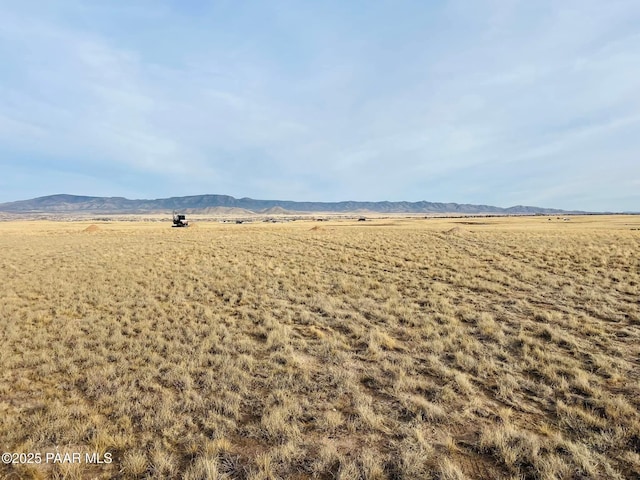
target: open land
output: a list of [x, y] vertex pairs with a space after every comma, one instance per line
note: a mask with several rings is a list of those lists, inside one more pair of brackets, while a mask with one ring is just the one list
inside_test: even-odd
[[[640, 216], [584, 216], [565, 221], [552, 217], [442, 219], [390, 218], [362, 222], [343, 220], [237, 224], [198, 221], [188, 229], [174, 229], [162, 222], [78, 222], [18, 221], [0, 222], [0, 452], [39, 452], [42, 463], [0, 465], [0, 478], [36, 478], [421, 479], [510, 479], [639, 478], [640, 470]], [[109, 462], [44, 462], [46, 453], [93, 453]]]

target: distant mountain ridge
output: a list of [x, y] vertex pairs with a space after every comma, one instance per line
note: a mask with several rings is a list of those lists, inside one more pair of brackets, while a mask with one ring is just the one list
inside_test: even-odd
[[484, 205], [430, 202], [425, 201], [413, 202], [402, 201], [394, 202], [387, 201], [373, 202], [348, 201], [334, 202], [307, 202], [272, 200], [258, 200], [244, 197], [239, 199], [231, 196], [211, 194], [148, 200], [132, 200], [121, 197], [100, 197], [57, 194], [37, 198], [0, 204], [0, 212], [15, 213], [99, 213], [110, 214], [170, 212], [174, 210], [189, 211], [189, 213], [210, 212], [219, 207], [223, 210], [241, 209], [255, 213], [271, 214], [281, 212], [311, 213], [316, 212], [337, 213], [360, 212], [390, 213], [508, 214], [552, 214], [585, 213], [581, 212], [519, 205], [506, 208]]

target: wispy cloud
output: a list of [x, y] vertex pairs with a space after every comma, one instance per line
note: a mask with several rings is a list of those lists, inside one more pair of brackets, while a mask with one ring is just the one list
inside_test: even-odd
[[[640, 141], [634, 133], [640, 116], [640, 6], [635, 2], [486, 0], [472, 3], [453, 0], [430, 6], [421, 2], [393, 5], [334, 2], [316, 4], [258, 2], [250, 10], [231, 3], [154, 2], [127, 4], [66, 0], [45, 5], [26, 1], [5, 7], [0, 19], [0, 59], [6, 68], [0, 79], [0, 165], [12, 178], [3, 182], [0, 202], [58, 191], [158, 196], [211, 192], [267, 198], [460, 201], [503, 205], [540, 203], [556, 207], [611, 210], [637, 209]], [[38, 176], [35, 171], [43, 165], [61, 175]], [[76, 178], [92, 178], [83, 190]]]

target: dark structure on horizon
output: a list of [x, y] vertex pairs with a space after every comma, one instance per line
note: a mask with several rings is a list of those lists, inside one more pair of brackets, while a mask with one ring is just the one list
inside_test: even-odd
[[174, 212], [173, 215], [173, 220], [172, 227], [188, 227], [188, 223], [184, 214], [178, 214]]

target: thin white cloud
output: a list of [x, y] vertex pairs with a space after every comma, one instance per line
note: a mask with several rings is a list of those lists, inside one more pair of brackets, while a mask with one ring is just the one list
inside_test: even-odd
[[[563, 203], [561, 179], [544, 177], [549, 168], [583, 169], [582, 183], [606, 209], [607, 191], [620, 207], [620, 189], [589, 180], [599, 178], [598, 163], [608, 150], [614, 152], [621, 178], [640, 175], [630, 159], [636, 157], [640, 143], [627, 133], [640, 118], [640, 28], [640, 6], [628, 0], [539, 2], [489, 0], [475, 3], [449, 0], [444, 7], [421, 5], [392, 9], [379, 5], [359, 14], [344, 4], [305, 6], [293, 3], [283, 8], [265, 2], [241, 13], [232, 3], [190, 12], [187, 5], [162, 3], [152, 8], [123, 7], [110, 2], [89, 4], [66, 1], [41, 9], [34, 3], [8, 8], [0, 19], [0, 39], [14, 48], [0, 53], [11, 74], [0, 79], [0, 133], [5, 151], [17, 156], [50, 158], [62, 167], [87, 173], [108, 166], [135, 173], [180, 178], [181, 193], [204, 193], [190, 188], [265, 198], [438, 200], [529, 203], [546, 199]], [[483, 186], [476, 182], [482, 168], [499, 177]], [[120, 22], [139, 22], [139, 32], [125, 31]], [[633, 203], [632, 184], [620, 183]], [[140, 181], [140, 191], [154, 190]]]

